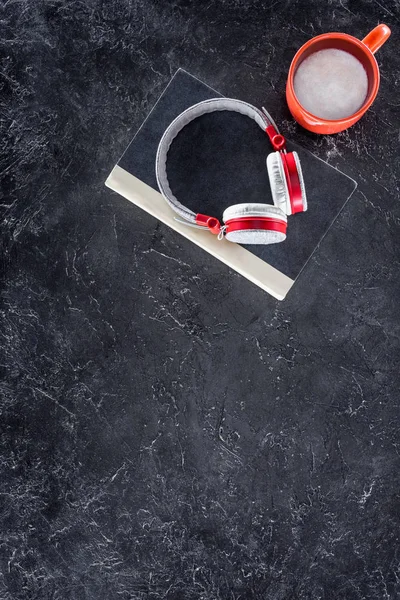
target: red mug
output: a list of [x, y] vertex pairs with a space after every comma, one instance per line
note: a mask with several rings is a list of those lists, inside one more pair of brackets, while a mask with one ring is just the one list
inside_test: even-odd
[[[380, 81], [379, 68], [374, 54], [390, 36], [392, 30], [386, 25], [380, 24], [371, 31], [362, 41], [350, 35], [342, 33], [328, 33], [317, 36], [305, 43], [298, 51], [292, 61], [289, 71], [286, 89], [286, 96], [289, 109], [295, 120], [306, 129], [315, 133], [324, 134], [333, 134], [344, 130], [356, 123], [370, 107], [375, 99], [378, 92]], [[294, 75], [301, 62], [313, 53], [328, 48], [333, 48], [343, 50], [351, 54], [361, 62], [366, 71], [368, 79], [368, 91], [365, 101], [359, 110], [347, 117], [336, 120], [329, 120], [321, 118], [307, 111], [299, 102], [294, 91]]]

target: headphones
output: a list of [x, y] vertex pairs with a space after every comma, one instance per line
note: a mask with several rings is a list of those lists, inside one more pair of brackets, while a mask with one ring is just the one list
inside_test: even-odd
[[[178, 116], [169, 126], [164, 133], [159, 144], [156, 157], [156, 177], [161, 194], [173, 210], [184, 219], [183, 223], [193, 227], [206, 228], [221, 239], [225, 238], [229, 241], [244, 244], [272, 244], [286, 240], [287, 216], [307, 210], [307, 201], [303, 177], [299, 158], [296, 152], [287, 152], [285, 138], [280, 134], [274, 121], [265, 109], [260, 110], [245, 102], [227, 98], [216, 98], [201, 102], [190, 107]], [[204, 114], [215, 111], [231, 111], [240, 113], [250, 117], [266, 132], [274, 150], [267, 158], [266, 162], [274, 205], [254, 203], [234, 204], [223, 211], [223, 225], [214, 217], [194, 212], [182, 205], [172, 193], [168, 180], [166, 167], [168, 151], [174, 139], [187, 124]]]

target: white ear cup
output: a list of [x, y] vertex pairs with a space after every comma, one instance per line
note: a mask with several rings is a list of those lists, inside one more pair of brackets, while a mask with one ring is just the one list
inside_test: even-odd
[[269, 204], [257, 203], [243, 203], [239, 204], [236, 204], [226, 208], [222, 216], [224, 223], [229, 220], [234, 218], [252, 216], [267, 217], [271, 217], [271, 215], [275, 215], [278, 219], [282, 217], [282, 213], [281, 209]]
[[281, 153], [279, 151], [268, 154], [267, 161], [267, 168], [274, 205], [282, 209], [288, 216], [296, 212], [305, 212], [307, 209], [307, 199], [306, 195], [303, 175], [299, 158], [297, 152], [293, 151], [285, 156], [285, 160], [288, 161], [291, 153], [295, 164], [288, 167], [293, 176], [297, 174], [298, 181], [300, 185], [301, 193], [301, 209], [293, 209], [292, 204], [293, 198], [291, 199], [290, 193], [282, 157]]
[[286, 239], [287, 216], [279, 207], [263, 204], [239, 204], [228, 207], [223, 214], [223, 220], [226, 227], [225, 238], [229, 241], [242, 244], [272, 244], [281, 242]]
[[292, 211], [291, 208], [290, 197], [283, 165], [281, 156], [279, 151], [268, 154], [267, 161], [266, 161], [269, 179], [273, 201], [275, 206], [280, 208], [285, 214], [290, 215]]

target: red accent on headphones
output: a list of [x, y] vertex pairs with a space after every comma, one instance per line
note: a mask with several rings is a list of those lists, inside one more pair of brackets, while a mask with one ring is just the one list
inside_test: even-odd
[[214, 217], [211, 217], [200, 213], [196, 215], [196, 224], [206, 227], [214, 234], [217, 235], [220, 233], [221, 227], [219, 220]]
[[283, 150], [285, 147], [286, 142], [284, 137], [276, 131], [276, 130], [273, 125], [269, 125], [265, 130], [274, 149], [274, 150], [279, 151]]
[[251, 229], [260, 230], [277, 231], [286, 235], [287, 223], [281, 220], [268, 217], [242, 217], [244, 216], [226, 221], [227, 232], [231, 232], [239, 230], [247, 230]]
[[304, 211], [304, 208], [302, 200], [302, 192], [296, 162], [292, 152], [288, 153], [281, 153], [281, 156], [288, 188], [291, 206], [293, 214]]

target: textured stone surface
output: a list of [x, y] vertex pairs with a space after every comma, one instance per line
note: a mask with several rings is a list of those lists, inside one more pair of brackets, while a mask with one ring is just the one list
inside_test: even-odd
[[[5, 600], [159, 599], [394, 600], [400, 596], [399, 533], [399, 377], [400, 215], [398, 178], [400, 5], [397, 1], [215, 2], [6, 0], [0, 6], [1, 199], [2, 221], [1, 364], [0, 597]], [[267, 104], [290, 137], [358, 180], [359, 188], [285, 302], [280, 304], [162, 226], [154, 233], [153, 220], [104, 187], [105, 178], [175, 70], [182, 66], [223, 93]], [[337, 136], [317, 137], [302, 130], [292, 122], [284, 101], [285, 75], [295, 50], [312, 35], [337, 29], [361, 37], [380, 21], [390, 24], [394, 35], [377, 56], [383, 78], [380, 94], [372, 109], [354, 128]]]

